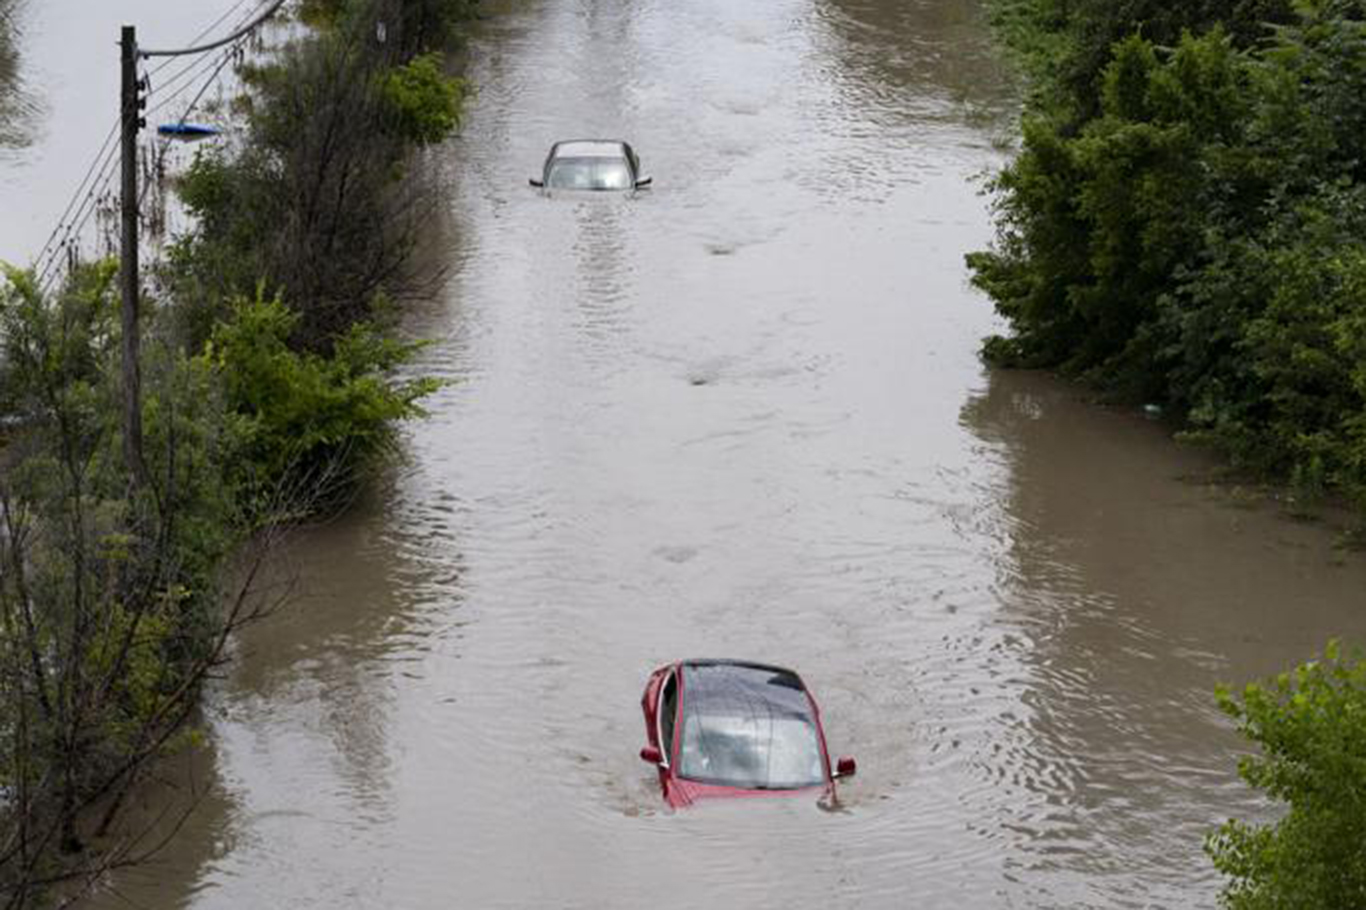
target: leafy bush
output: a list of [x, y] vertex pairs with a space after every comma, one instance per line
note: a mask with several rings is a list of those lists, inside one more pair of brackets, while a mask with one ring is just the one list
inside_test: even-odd
[[461, 80], [447, 77], [441, 72], [441, 54], [430, 53], [422, 55], [391, 71], [384, 78], [384, 94], [393, 112], [400, 133], [416, 144], [429, 145], [444, 139], [458, 127], [464, 84]]
[[387, 338], [367, 324], [356, 324], [337, 341], [330, 357], [292, 350], [287, 343], [300, 317], [278, 300], [259, 297], [237, 301], [230, 321], [218, 325], [201, 358], [221, 380], [228, 408], [236, 417], [235, 431], [244, 449], [244, 465], [251, 475], [241, 478], [242, 486], [266, 493], [293, 477], [307, 483], [327, 482], [340, 490], [379, 455], [389, 452], [396, 437], [396, 422], [422, 414], [418, 401], [439, 385], [434, 379], [392, 380], [389, 373], [410, 358], [419, 346]]
[[1046, 106], [1061, 116], [1067, 131], [1100, 115], [1103, 74], [1112, 59], [1113, 46], [1128, 37], [1141, 37], [1158, 47], [1174, 47], [1185, 33], [1201, 34], [1219, 25], [1238, 48], [1255, 48], [1268, 38], [1274, 26], [1294, 23], [1296, 0], [1187, 0], [1178, 4], [1165, 0], [991, 0], [991, 18], [1005, 42], [1021, 59], [1035, 83], [1034, 104]]
[[416, 349], [372, 327], [391, 290], [404, 288], [409, 252], [434, 200], [411, 174], [415, 148], [438, 140], [457, 125], [463, 85], [442, 75], [436, 51], [470, 10], [473, 0], [312, 0], [304, 11], [327, 24], [322, 33], [287, 43], [265, 66], [245, 68], [249, 91], [238, 104], [248, 123], [243, 143], [201, 153], [178, 186], [197, 226], [174, 244], [160, 277], [170, 301], [145, 300], [141, 370], [144, 477], [132, 483], [123, 460], [120, 326], [112, 262], [83, 266], [53, 296], [42, 294], [30, 273], [5, 269], [0, 287], [0, 595], [0, 889], [9, 905], [27, 906], [56, 881], [95, 882], [106, 869], [139, 861], [145, 829], [102, 843], [137, 781], [159, 757], [190, 740], [199, 687], [220, 662], [231, 634], [270, 606], [252, 587], [279, 523], [324, 507], [395, 441], [398, 421], [421, 414], [417, 401], [437, 387], [434, 380], [392, 378]]
[[[1212, 1], [1132, 19], [1132, 33], [1104, 46], [1106, 61], [1093, 88], [1054, 82], [1051, 91], [1037, 93], [1024, 120], [1022, 152], [997, 180], [998, 238], [993, 249], [967, 257], [975, 281], [1012, 325], [1012, 337], [988, 339], [984, 353], [999, 364], [1055, 368], [1097, 384], [1119, 397], [1162, 404], [1195, 437], [1217, 447], [1238, 464], [1311, 490], [1342, 492], [1366, 506], [1366, 395], [1360, 381], [1366, 289], [1361, 272], [1366, 229], [1366, 5], [1358, 0], [1327, 0], [1298, 4], [1299, 19], [1257, 44], [1247, 15], [1286, 15], [1276, 3], [1221, 5]], [[1057, 33], [1068, 35], [1064, 56], [1075, 59], [1098, 52], [1088, 35], [1105, 35], [1145, 4], [1115, 6], [1115, 19], [1086, 2], [1063, 14], [1047, 0], [1002, 0], [1016, 28], [1048, 22], [1040, 11], [1054, 10]], [[1211, 27], [1161, 48], [1146, 35], [1167, 33], [1182, 16]]]
[[1265, 684], [1249, 684], [1238, 698], [1225, 689], [1219, 692], [1220, 707], [1236, 721], [1241, 732], [1261, 747], [1261, 753], [1239, 761], [1239, 773], [1248, 783], [1288, 807], [1280, 821], [1259, 826], [1231, 819], [1208, 838], [1206, 848], [1217, 867], [1231, 879], [1221, 898], [1232, 910], [1312, 910], [1366, 908], [1366, 663], [1359, 655], [1347, 657], [1334, 642], [1327, 647], [1323, 660], [1312, 661]]

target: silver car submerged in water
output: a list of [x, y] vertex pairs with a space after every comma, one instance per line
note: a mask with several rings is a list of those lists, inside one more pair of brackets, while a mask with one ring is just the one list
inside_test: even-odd
[[628, 143], [618, 140], [589, 139], [585, 140], [567, 140], [555, 143], [551, 148], [545, 160], [541, 177], [528, 180], [532, 186], [549, 190], [630, 191], [651, 185], [651, 178], [640, 176], [640, 159]]

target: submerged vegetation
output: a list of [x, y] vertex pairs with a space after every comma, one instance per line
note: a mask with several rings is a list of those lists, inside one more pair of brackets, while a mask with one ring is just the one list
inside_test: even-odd
[[967, 257], [975, 281], [1011, 325], [1012, 335], [988, 339], [984, 352], [995, 364], [1058, 369], [1126, 400], [1160, 405], [1190, 437], [1215, 446], [1236, 466], [1316, 495], [1337, 494], [1366, 510], [1366, 97], [1366, 4], [1359, 0], [1206, 0], [1190, 3], [1030, 0], [995, 0], [998, 25], [1033, 77], [1018, 157], [997, 177], [998, 238], [992, 250]]
[[[265, 545], [278, 529], [263, 511], [249, 520], [224, 477], [240, 453], [218, 384], [203, 363], [157, 338], [144, 347], [146, 487], [130, 487], [120, 438], [118, 301], [112, 263], [79, 268], [58, 295], [44, 298], [27, 274], [10, 271], [0, 298], [4, 411], [13, 431], [0, 455], [0, 902], [9, 907], [28, 906], [56, 882], [95, 878], [102, 870], [134, 861], [149, 848], [137, 838], [108, 837], [126, 795], [156, 758], [184, 743], [201, 684], [219, 662], [227, 635], [268, 606], [255, 588], [253, 546]], [[233, 552], [243, 561], [235, 584], [220, 569]]]
[[232, 632], [268, 610], [281, 593], [258, 585], [262, 555], [290, 522], [338, 504], [394, 448], [398, 422], [420, 415], [419, 401], [437, 386], [433, 380], [396, 375], [418, 348], [395, 334], [403, 302], [433, 285], [412, 258], [418, 236], [437, 203], [425, 178], [421, 149], [445, 138], [458, 124], [465, 84], [445, 73], [445, 56], [471, 12], [471, 0], [310, 0], [298, 12], [311, 26], [241, 70], [240, 139], [201, 153], [178, 184], [194, 226], [171, 244], [144, 299], [142, 360], [145, 481], [131, 478], [122, 448], [119, 307], [114, 263], [82, 264], [54, 293], [44, 294], [29, 273], [9, 268], [0, 282], [0, 413], [5, 434], [0, 463], [0, 907], [33, 906], [56, 884], [90, 885], [106, 870], [138, 861], [157, 845], [119, 826], [126, 797], [159, 758], [191, 741], [200, 687], [222, 661]]

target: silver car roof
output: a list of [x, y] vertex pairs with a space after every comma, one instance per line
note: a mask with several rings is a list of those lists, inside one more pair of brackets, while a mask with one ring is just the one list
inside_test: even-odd
[[555, 145], [553, 153], [554, 157], [605, 157], [620, 158], [626, 156], [625, 146], [622, 142], [614, 140], [571, 140], [560, 142]]

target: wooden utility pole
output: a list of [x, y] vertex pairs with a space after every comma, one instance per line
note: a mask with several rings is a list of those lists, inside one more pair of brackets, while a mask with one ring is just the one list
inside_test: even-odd
[[144, 486], [148, 479], [143, 454], [143, 438], [141, 417], [139, 351], [140, 346], [137, 133], [146, 124], [140, 113], [145, 104], [142, 89], [151, 87], [139, 83], [137, 72], [138, 60], [152, 57], [170, 57], [204, 53], [231, 43], [248, 34], [278, 11], [286, 0], [277, 0], [250, 22], [227, 36], [196, 47], [165, 50], [138, 50], [135, 27], [124, 25], [121, 34], [121, 112], [122, 194], [121, 269], [123, 359], [124, 454], [132, 485], [136, 487]]
[[122, 26], [121, 130], [122, 170], [121, 206], [122, 218], [121, 247], [122, 332], [124, 429], [124, 455], [132, 486], [139, 487], [146, 483], [147, 477], [143, 458], [140, 383], [139, 263], [137, 165], [137, 134], [143, 123], [140, 111], [137, 66], [138, 59], [135, 27]]

